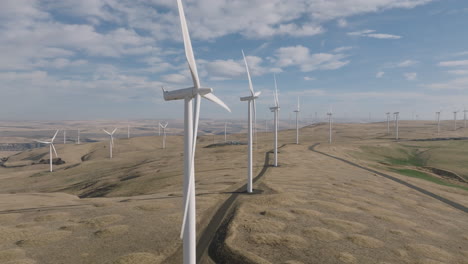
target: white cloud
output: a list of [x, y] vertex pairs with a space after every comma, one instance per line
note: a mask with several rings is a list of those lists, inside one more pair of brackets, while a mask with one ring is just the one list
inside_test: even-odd
[[462, 77], [464, 78], [459, 78], [448, 81], [447, 82], [435, 83], [425, 85], [425, 87], [436, 90], [468, 90], [468, 77]]
[[377, 31], [373, 30], [371, 30], [367, 29], [369, 30], [364, 30], [352, 32], [348, 32], [347, 35], [351, 36], [362, 37], [366, 37], [380, 39], [400, 39], [401, 37], [402, 36], [388, 34], [376, 33], [375, 32]]
[[344, 47], [339, 47], [334, 49], [333, 52], [338, 53], [344, 52], [350, 50], [354, 48], [350, 46], [342, 46]]
[[306, 81], [312, 81], [317, 79], [314, 77], [305, 76], [304, 79]]
[[384, 76], [385, 72], [381, 71], [376, 73], [376, 78], [382, 78]]
[[413, 72], [408, 72], [410, 73], [405, 73], [403, 74], [406, 79], [412, 81], [416, 80], [417, 78], [417, 73]]
[[448, 73], [456, 75], [468, 75], [468, 70], [452, 70], [448, 71]]
[[404, 61], [403, 61], [397, 64], [396, 66], [399, 67], [409, 67], [417, 64], [419, 62], [412, 60], [406, 60]]
[[344, 28], [348, 26], [348, 22], [344, 19], [338, 19], [337, 22], [338, 27]]
[[343, 54], [317, 53], [311, 55], [309, 49], [303, 46], [299, 45], [298, 46], [284, 47], [280, 48], [275, 51], [276, 60], [276, 64], [280, 67], [286, 67], [297, 66], [303, 72], [308, 72], [316, 70], [333, 70], [338, 69], [346, 65], [351, 61], [347, 60], [344, 60], [347, 56]]
[[446, 67], [455, 67], [464, 66], [468, 66], [468, 60], [457, 60], [455, 61], [445, 61], [439, 62], [439, 66]]

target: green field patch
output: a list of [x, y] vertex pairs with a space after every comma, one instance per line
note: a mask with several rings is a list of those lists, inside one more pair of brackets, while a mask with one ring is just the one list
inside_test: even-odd
[[459, 188], [468, 191], [468, 187], [466, 187], [446, 182], [439, 178], [420, 171], [409, 169], [390, 169], [393, 171], [405, 176], [417, 178], [429, 181], [437, 184], [446, 186]]

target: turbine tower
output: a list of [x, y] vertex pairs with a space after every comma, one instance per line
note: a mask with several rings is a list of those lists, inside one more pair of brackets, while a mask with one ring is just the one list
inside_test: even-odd
[[110, 141], [109, 145], [110, 153], [110, 159], [112, 159], [113, 155], [113, 147], [114, 145], [113, 136], [117, 129], [116, 127], [111, 133], [107, 131], [104, 128], [103, 131], [110, 136]]
[[399, 122], [398, 124], [399, 120], [399, 112], [395, 112], [394, 114], [395, 116], [395, 120], [396, 136], [396, 140], [399, 140]]
[[168, 124], [167, 121], [164, 125], [160, 124], [159, 124], [163, 131], [163, 139], [162, 148], [165, 149], [166, 143], [165, 144], [166, 140], [166, 131], [165, 131]]
[[439, 112], [436, 112], [437, 120], [437, 135], [441, 134], [440, 133], [440, 117], [441, 111], [437, 111]]
[[388, 112], [386, 113], [387, 117], [387, 134], [390, 135], [390, 112]]
[[275, 90], [274, 93], [274, 101], [275, 105], [274, 107], [270, 107], [271, 112], [275, 113], [274, 114], [274, 166], [277, 167], [278, 165], [278, 157], [277, 153], [278, 143], [278, 118], [279, 110], [280, 110], [278, 97], [277, 88], [276, 76], [274, 75]]
[[[252, 184], [253, 164], [253, 156], [252, 152], [253, 142], [253, 131], [252, 116], [255, 120], [256, 112], [256, 105], [255, 101], [262, 92], [254, 92], [253, 86], [247, 61], [243, 50], [242, 53], [246, 69], [249, 85], [250, 95], [246, 97], [241, 97], [240, 100], [248, 102], [248, 163], [247, 186], [247, 192], [252, 194], [253, 188]], [[251, 115], [253, 111], [253, 116]]]
[[467, 128], [467, 114], [466, 114], [468, 111], [468, 110], [464, 109], [463, 114], [464, 112], [464, 128]]
[[454, 116], [454, 131], [458, 130], [457, 129], [457, 115], [458, 111], [455, 111], [453, 112]]
[[224, 141], [226, 144], [227, 140], [227, 122], [225, 122], [224, 131]]
[[299, 129], [298, 118], [300, 110], [300, 106], [299, 97], [296, 99], [298, 100], [297, 103], [297, 109], [292, 112], [295, 112], [296, 114], [296, 144], [299, 144]]
[[58, 157], [56, 150], [53, 144], [53, 142], [55, 139], [59, 131], [58, 129], [50, 141], [44, 141], [34, 140], [37, 142], [42, 143], [48, 145], [49, 145], [49, 154], [50, 172], [54, 171], [53, 170], [53, 162], [52, 149], [54, 152], [56, 157]]
[[[193, 87], [171, 91], [167, 91], [163, 89], [163, 93], [165, 101], [174, 100], [184, 100], [184, 193], [184, 213], [181, 231], [181, 238], [183, 238], [183, 264], [196, 264], [196, 236], [195, 173], [194, 164], [199, 117], [200, 109], [201, 97], [212, 101], [229, 111], [231, 110], [217, 97], [212, 93], [214, 89], [208, 88], [201, 88], [197, 68], [193, 52], [182, 3], [181, 0], [177, 0], [178, 8], [182, 31], [186, 56], [193, 83]], [[195, 108], [193, 103], [195, 99]]]
[[332, 142], [332, 111], [330, 106], [330, 111], [327, 113], [329, 125], [329, 144], [333, 143]]
[[127, 138], [130, 139], [130, 126], [128, 123], [127, 128]]
[[77, 135], [77, 144], [80, 144], [80, 130], [78, 130]]

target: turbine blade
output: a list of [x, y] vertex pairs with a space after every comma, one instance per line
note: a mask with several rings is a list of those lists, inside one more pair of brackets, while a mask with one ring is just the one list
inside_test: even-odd
[[116, 132], [117, 128], [116, 128], [112, 131], [111, 135], [112, 133], [112, 135]]
[[300, 101], [298, 96], [297, 101], [298, 99], [297, 104], [297, 110], [300, 111]]
[[212, 93], [208, 93], [208, 94], [203, 95], [204, 98], [215, 103], [219, 105], [228, 111], [231, 112], [230, 108], [223, 102], [217, 97], [213, 94]]
[[51, 144], [51, 148], [52, 147], [57, 158], [58, 158], [58, 155], [54, 146], [52, 142]]
[[278, 107], [279, 105], [278, 94], [277, 89], [277, 85], [276, 76], [274, 73], [275, 92], [274, 93], [275, 106]]
[[109, 132], [104, 129], [102, 130], [109, 135], [111, 135]]
[[250, 93], [251, 91], [251, 96], [254, 96], [254, 92], [252, 83], [249, 69], [247, 61], [244, 53], [242, 49], [242, 53], [245, 65], [248, 78]]
[[52, 139], [51, 142], [53, 142], [57, 135], [59, 131], [60, 130], [57, 130]]
[[181, 0], [177, 0], [179, 14], [181, 25], [184, 43], [185, 52], [192, 78], [195, 89], [197, 89], [200, 87], [200, 83], [196, 64], [190, 37], [186, 20], [183, 6]]
[[33, 141], [38, 142], [44, 144], [51, 144], [51, 142], [43, 141], [35, 140]]

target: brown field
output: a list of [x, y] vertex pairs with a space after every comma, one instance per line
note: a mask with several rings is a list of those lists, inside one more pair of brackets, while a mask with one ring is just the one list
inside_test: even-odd
[[[196, 157], [197, 223], [199, 237], [209, 237], [205, 227], [211, 227], [216, 211], [226, 209], [221, 226], [212, 234], [216, 239], [207, 241], [211, 249], [203, 252], [202, 263], [468, 263], [468, 213], [408, 186], [311, 150], [312, 145], [320, 143], [315, 150], [348, 160], [398, 179], [464, 207], [468, 207], [468, 190], [463, 189], [464, 185], [427, 172], [427, 178], [405, 176], [396, 170], [422, 170], [426, 166], [449, 170], [463, 177], [467, 176], [467, 141], [416, 142], [407, 140], [437, 137], [433, 121], [401, 122], [400, 142], [395, 142], [392, 135], [387, 135], [385, 123], [357, 124], [335, 124], [333, 135], [336, 141], [330, 146], [327, 142], [328, 125], [322, 124], [301, 128], [301, 144], [294, 145], [295, 130], [280, 131], [279, 167], [264, 166], [266, 161], [271, 163], [272, 133], [258, 133], [254, 159], [254, 175], [260, 175], [254, 185], [256, 193], [251, 195], [236, 192], [246, 181], [246, 145], [232, 145], [204, 148], [214, 142], [223, 142], [224, 136], [205, 135], [200, 137]], [[0, 169], [0, 263], [116, 263], [181, 263], [181, 243], [179, 236], [182, 213], [182, 136], [168, 136], [166, 150], [161, 149], [161, 136], [140, 136], [115, 140], [114, 159], [108, 160], [108, 142], [56, 145], [59, 156], [67, 163], [54, 166], [54, 172], [48, 173], [48, 165], [32, 165], [42, 158], [48, 158], [48, 147], [12, 154]], [[461, 128], [450, 132], [450, 123], [446, 121], [441, 137], [467, 137], [468, 130]], [[245, 141], [245, 134], [231, 134], [228, 139]], [[456, 150], [457, 156], [437, 155], [438, 151], [446, 153]], [[231, 206], [223, 207], [228, 197], [235, 197]], [[449, 185], [440, 184], [430, 176]]]

